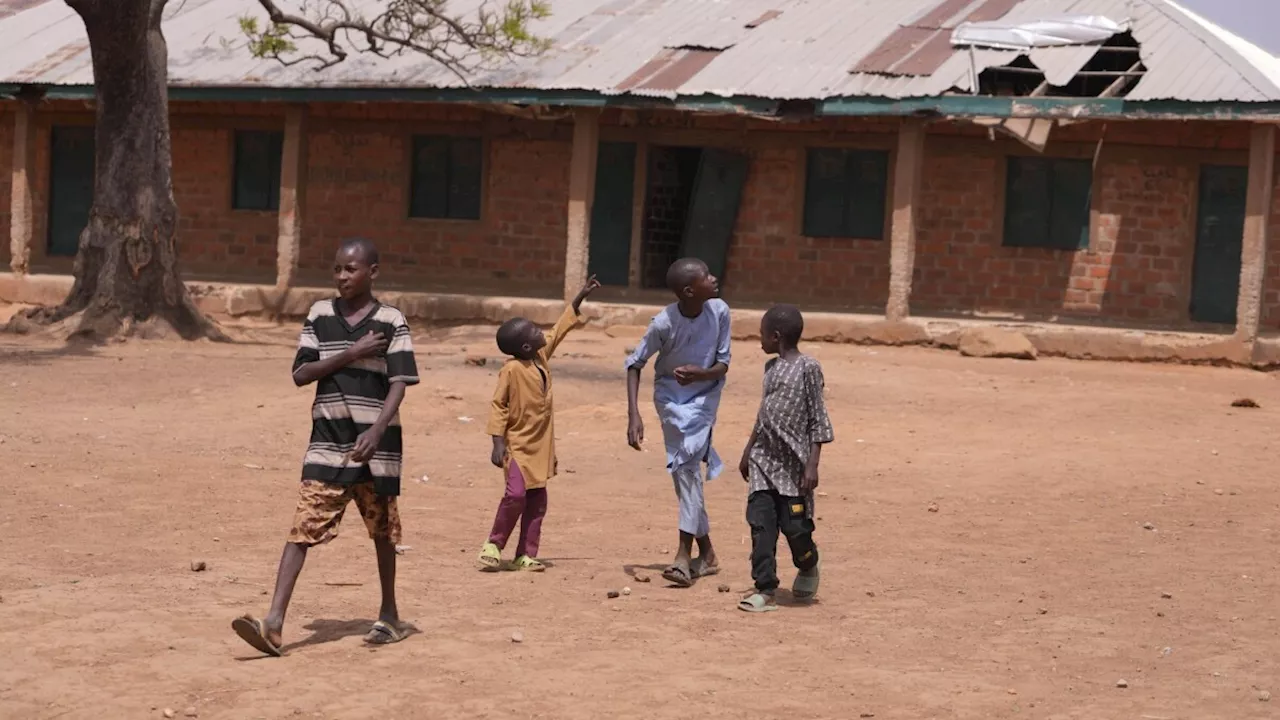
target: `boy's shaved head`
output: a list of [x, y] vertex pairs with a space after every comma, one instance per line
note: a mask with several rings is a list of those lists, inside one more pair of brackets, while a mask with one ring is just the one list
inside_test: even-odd
[[763, 325], [771, 332], [777, 332], [782, 340], [790, 347], [795, 347], [800, 341], [803, 334], [804, 324], [802, 315], [798, 308], [793, 305], [779, 304], [772, 307], [766, 312], [763, 318]]
[[504, 322], [499, 328], [496, 335], [497, 344], [501, 352], [507, 355], [516, 356], [521, 354], [522, 347], [526, 342], [530, 333], [530, 323], [526, 318], [518, 317]]
[[352, 252], [356, 253], [367, 265], [374, 265], [379, 263], [379, 254], [376, 246], [371, 240], [361, 237], [354, 237], [343, 240], [339, 248], [339, 253]]
[[696, 258], [685, 258], [678, 260], [669, 267], [666, 277], [667, 286], [673, 292], [678, 294], [709, 272], [707, 266], [703, 261]]

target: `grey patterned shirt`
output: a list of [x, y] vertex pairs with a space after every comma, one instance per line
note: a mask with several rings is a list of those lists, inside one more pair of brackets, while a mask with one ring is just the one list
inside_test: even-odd
[[[773, 490], [784, 496], [797, 497], [802, 496], [800, 485], [813, 443], [823, 444], [833, 442], [833, 430], [824, 402], [824, 379], [821, 366], [817, 360], [807, 355], [800, 355], [793, 359], [775, 358], [767, 362], [763, 382], [763, 394], [755, 427], [756, 441], [750, 452], [750, 492]], [[812, 515], [812, 496], [806, 504]]]

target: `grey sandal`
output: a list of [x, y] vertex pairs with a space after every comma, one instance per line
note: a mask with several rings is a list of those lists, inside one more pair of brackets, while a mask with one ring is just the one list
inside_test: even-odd
[[741, 600], [738, 604], [739, 609], [746, 612], [757, 613], [772, 612], [778, 609], [774, 596], [761, 593], [755, 592]]
[[808, 571], [802, 571], [798, 573], [793, 583], [792, 590], [794, 597], [799, 600], [809, 600], [815, 597], [818, 591], [820, 583], [820, 563]]

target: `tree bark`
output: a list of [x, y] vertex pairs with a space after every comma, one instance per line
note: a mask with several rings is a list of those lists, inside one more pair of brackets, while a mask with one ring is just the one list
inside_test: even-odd
[[59, 324], [61, 335], [98, 341], [171, 329], [185, 339], [207, 338], [226, 339], [219, 329], [195, 307], [180, 276], [175, 241], [178, 213], [172, 190], [172, 158], [167, 93], [167, 46], [160, 26], [166, 0], [66, 0], [83, 18], [90, 44], [96, 91], [95, 166], [94, 198], [87, 225], [80, 237], [72, 290], [61, 306], [45, 311], [37, 320]]

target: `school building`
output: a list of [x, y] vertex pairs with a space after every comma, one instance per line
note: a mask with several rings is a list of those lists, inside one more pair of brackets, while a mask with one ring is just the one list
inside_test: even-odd
[[[739, 308], [775, 302], [896, 322], [942, 319], [1035, 323], [1101, 332], [1116, 328], [1205, 338], [1198, 358], [1259, 362], [1260, 347], [1280, 333], [1280, 242], [1267, 242], [1280, 218], [1275, 185], [1276, 123], [1280, 121], [1280, 62], [1255, 46], [1166, 0], [552, 0], [552, 16], [534, 27], [553, 47], [540, 57], [503, 60], [477, 70], [466, 88], [450, 73], [411, 53], [389, 59], [355, 56], [325, 71], [253, 59], [239, 34], [240, 3], [188, 0], [171, 4], [164, 28], [169, 42], [174, 190], [180, 211], [180, 261], [191, 286], [327, 287], [333, 249], [344, 236], [367, 235], [382, 248], [383, 283], [402, 292], [559, 299], [593, 272], [606, 284], [605, 302], [648, 306], [665, 301], [665, 266], [681, 255], [701, 256], [721, 278], [725, 298]], [[93, 190], [93, 88], [88, 46], [78, 17], [60, 0], [0, 0], [0, 199], [0, 227], [11, 231], [0, 257], [12, 270], [0, 298], [69, 274]], [[456, 0], [449, 6], [461, 14], [477, 2]]]

